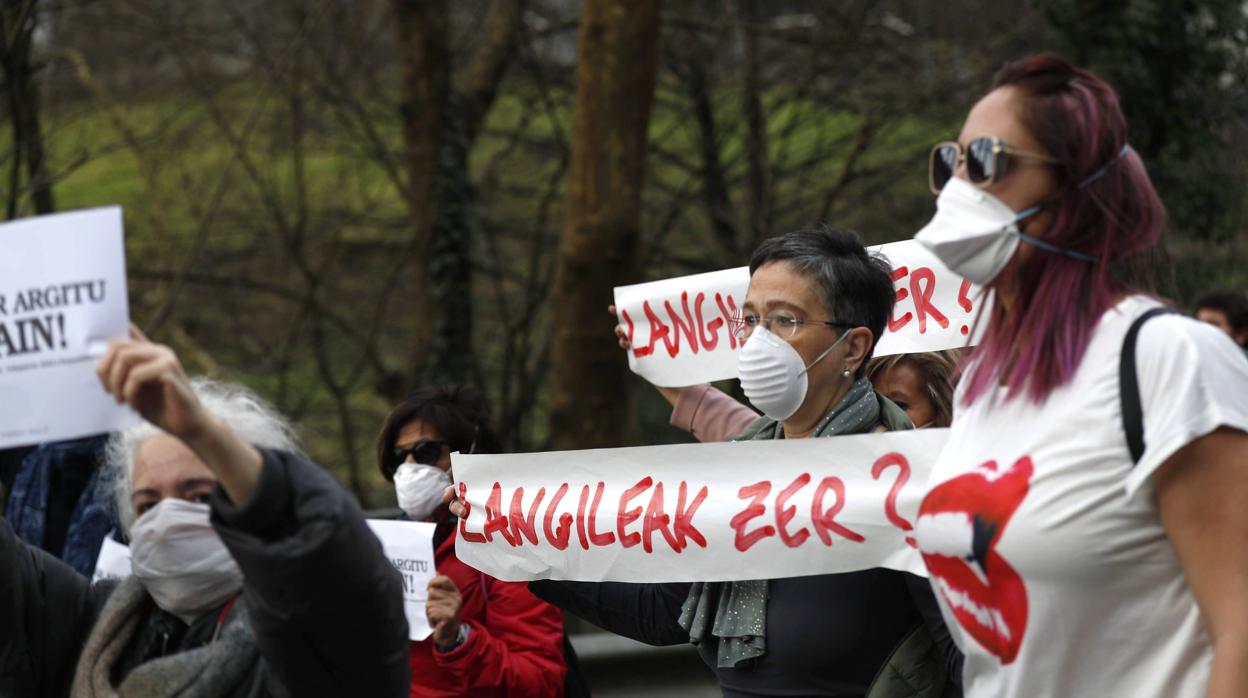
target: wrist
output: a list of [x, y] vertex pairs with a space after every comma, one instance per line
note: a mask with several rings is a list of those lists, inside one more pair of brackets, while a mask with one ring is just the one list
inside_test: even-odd
[[435, 641], [435, 646], [439, 652], [450, 652], [460, 647], [465, 644], [470, 636], [471, 629], [468, 623], [460, 623], [452, 640], [449, 645], [443, 645]]

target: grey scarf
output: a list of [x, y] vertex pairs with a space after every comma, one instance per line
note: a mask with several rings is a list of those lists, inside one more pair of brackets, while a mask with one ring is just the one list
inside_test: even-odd
[[[768, 594], [768, 580], [751, 580], [732, 582], [696, 582], [692, 585], [678, 621], [681, 627], [690, 632], [690, 642], [696, 646], [708, 641], [717, 641], [717, 666], [721, 668], [743, 668], [746, 664], [763, 656], [766, 651], [765, 631]], [[810, 437], [823, 437], [867, 432], [881, 422], [881, 404], [868, 380], [859, 377], [840, 401], [819, 423]], [[779, 422], [763, 417], [736, 440], [759, 440], [783, 438], [783, 430]]]
[[117, 687], [109, 680], [112, 668], [137, 630], [140, 619], [153, 602], [139, 580], [131, 576], [121, 582], [109, 597], [87, 640], [78, 662], [69, 698], [218, 698], [235, 692], [260, 658], [249, 617], [243, 603], [236, 603], [227, 617], [219, 637], [209, 644], [146, 662], [133, 669]]

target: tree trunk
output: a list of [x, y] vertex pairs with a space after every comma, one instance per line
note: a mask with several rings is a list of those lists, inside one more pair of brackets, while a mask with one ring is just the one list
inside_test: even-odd
[[394, 0], [405, 98], [401, 108], [409, 175], [409, 198], [414, 224], [413, 266], [422, 270], [412, 302], [418, 324], [411, 368], [414, 383], [481, 383], [474, 351], [473, 334], [472, 248], [474, 231], [479, 227], [475, 216], [476, 192], [468, 170], [470, 153], [516, 46], [524, 2], [519, 0], [492, 3], [481, 29], [482, 38], [469, 62], [453, 80], [451, 70], [449, 6], [447, 0]]
[[630, 417], [626, 360], [611, 337], [609, 319], [605, 312], [614, 286], [637, 281], [637, 259], [648, 124], [658, 61], [659, 0], [588, 0], [582, 4], [578, 38], [576, 77], [577, 83], [565, 219], [558, 250], [550, 305], [553, 315], [551, 442], [558, 449], [616, 446], [626, 439]]
[[443, 136], [442, 114], [445, 110], [450, 90], [450, 73], [448, 0], [394, 0], [403, 99], [400, 109], [405, 148], [409, 208], [412, 216], [413, 264], [421, 272], [413, 279], [414, 289], [408, 307], [417, 326], [411, 359], [410, 376], [421, 376], [432, 357], [432, 329], [438, 322], [443, 310], [437, 302], [433, 289], [435, 269], [429, 269], [425, 263], [432, 254], [436, 200], [434, 193], [438, 155]]
[[20, 176], [21, 162], [25, 163], [28, 183], [26, 188], [30, 193], [36, 215], [54, 212], [55, 208], [40, 124], [38, 88], [34, 77], [35, 67], [31, 61], [32, 39], [37, 23], [37, 0], [4, 0], [0, 10], [0, 61], [3, 65], [13, 142], [13, 161], [9, 179], [10, 189], [7, 208], [7, 219], [16, 217], [21, 196]]
[[739, 12], [742, 37], [744, 66], [743, 75], [743, 108], [747, 117], [745, 144], [748, 163], [747, 188], [749, 225], [753, 240], [750, 249], [744, 251], [747, 256], [763, 240], [770, 236], [769, 226], [771, 181], [768, 149], [767, 126], [761, 100], [761, 58], [759, 54], [759, 10], [757, 0], [741, 0]]

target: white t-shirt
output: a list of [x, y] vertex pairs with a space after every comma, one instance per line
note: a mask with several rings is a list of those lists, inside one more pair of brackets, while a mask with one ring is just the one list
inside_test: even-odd
[[1213, 649], [1178, 561], [1161, 525], [1150, 475], [1180, 447], [1224, 425], [1248, 431], [1248, 360], [1229, 338], [1211, 326], [1173, 314], [1147, 320], [1138, 336], [1137, 359], [1146, 449], [1140, 462], [1132, 468], [1122, 421], [1118, 375], [1122, 341], [1131, 322], [1157, 302], [1131, 296], [1103, 315], [1073, 381], [1054, 391], [1041, 406], [1021, 397], [1003, 403], [1005, 387], [967, 407], [959, 405], [946, 447], [938, 459], [917, 522], [918, 541], [946, 622], [965, 656], [964, 689], [967, 697], [1116, 696], [1169, 698], [1205, 695]]

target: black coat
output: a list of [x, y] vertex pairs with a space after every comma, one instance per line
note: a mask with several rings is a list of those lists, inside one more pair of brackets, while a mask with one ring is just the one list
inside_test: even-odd
[[[406, 696], [409, 688], [408, 639], [400, 579], [368, 527], [357, 504], [326, 472], [294, 455], [262, 450], [264, 464], [253, 500], [237, 509], [218, 486], [211, 503], [213, 524], [242, 571], [244, 579], [242, 602], [249, 611], [261, 658], [238, 695], [254, 698], [273, 696]], [[17, 539], [8, 523], [0, 519], [0, 694], [7, 698], [68, 696], [80, 651], [115, 583], [93, 584], [54, 557]], [[168, 615], [156, 610], [145, 621], [150, 625], [169, 622]], [[185, 634], [188, 639], [199, 635], [196, 622]]]

